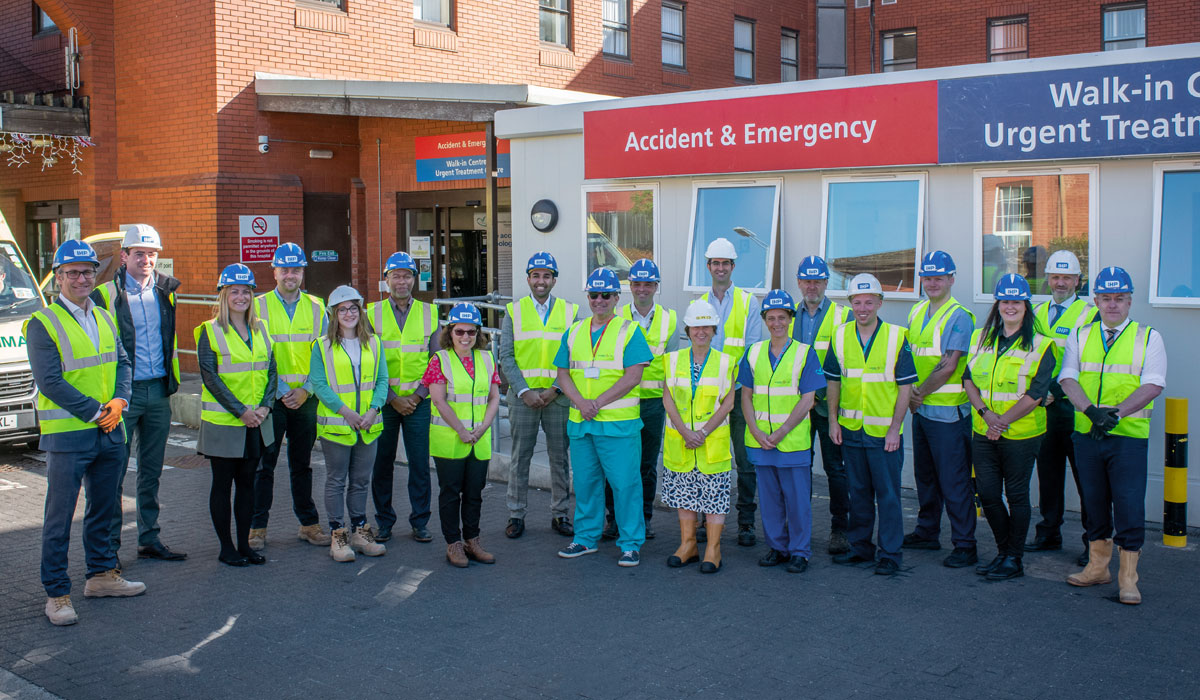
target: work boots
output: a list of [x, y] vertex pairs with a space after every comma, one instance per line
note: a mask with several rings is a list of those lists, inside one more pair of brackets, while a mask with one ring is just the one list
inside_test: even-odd
[[495, 556], [482, 549], [479, 536], [466, 540], [464, 547], [465, 554], [469, 559], [485, 564], [495, 564]]
[[374, 533], [368, 525], [362, 525], [354, 528], [351, 534], [349, 543], [352, 550], [366, 556], [380, 556], [386, 553], [386, 546], [377, 542], [374, 537]]
[[706, 523], [707, 538], [706, 549], [700, 569], [701, 573], [715, 573], [721, 569], [721, 545], [720, 540], [724, 524]]
[[328, 546], [331, 542], [331, 536], [323, 531], [319, 523], [300, 527], [297, 534], [298, 539], [306, 541], [317, 546]]
[[248, 542], [251, 549], [255, 551], [260, 551], [265, 548], [267, 533], [267, 528], [250, 528]]
[[330, 553], [332, 558], [338, 562], [354, 562], [356, 557], [354, 551], [350, 544], [349, 537], [349, 533], [345, 526], [332, 531], [330, 547]]
[[69, 595], [62, 595], [64, 596], [50, 597], [46, 601], [45, 613], [51, 623], [57, 626], [62, 626], [75, 624], [79, 619], [74, 609]]
[[469, 561], [465, 552], [463, 542], [459, 540], [455, 542], [448, 544], [446, 557], [453, 566], [461, 568], [465, 568], [469, 566]]
[[1124, 604], [1136, 605], [1141, 603], [1141, 595], [1136, 585], [1139, 579], [1137, 568], [1140, 552], [1126, 550], [1119, 547], [1119, 570], [1118, 574], [1119, 592], [1119, 601]]
[[667, 565], [672, 568], [679, 568], [698, 560], [698, 551], [696, 538], [697, 532], [697, 521], [695, 517], [687, 519], [680, 517], [681, 544], [673, 555], [668, 557]]
[[146, 591], [145, 583], [129, 581], [123, 578], [118, 569], [111, 569], [87, 579], [84, 592], [85, 597], [127, 597], [140, 595]]
[[1113, 544], [1111, 539], [1093, 541], [1089, 542], [1089, 562], [1081, 572], [1070, 575], [1067, 579], [1068, 583], [1075, 586], [1084, 587], [1110, 583], [1112, 579], [1109, 569], [1109, 564], [1111, 559]]

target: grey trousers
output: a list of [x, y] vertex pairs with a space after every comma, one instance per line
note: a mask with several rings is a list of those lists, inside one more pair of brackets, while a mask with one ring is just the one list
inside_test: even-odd
[[567, 457], [566, 426], [570, 404], [561, 396], [548, 406], [540, 409], [530, 409], [514, 392], [510, 391], [507, 396], [512, 444], [506, 499], [511, 518], [524, 519], [526, 515], [529, 480], [529, 466], [534, 452], [539, 428], [545, 432], [551, 479], [551, 518], [568, 517], [570, 478]]
[[[325, 505], [331, 529], [337, 529], [347, 524], [358, 526], [366, 522], [366, 505], [378, 443], [377, 439], [366, 445], [360, 439], [351, 447], [322, 438], [321, 443], [326, 465]], [[343, 500], [349, 515], [349, 523], [344, 519]]]
[[[170, 398], [165, 393], [165, 378], [133, 381], [131, 403], [124, 415], [125, 427], [127, 435], [126, 454], [137, 458], [136, 487], [136, 517], [138, 529], [137, 546], [152, 546], [159, 543], [159, 529], [158, 521], [160, 510], [158, 495], [167, 441], [171, 424]], [[126, 469], [123, 463], [116, 490], [117, 502], [110, 526], [110, 538], [114, 553], [120, 548], [123, 519], [122, 496]]]

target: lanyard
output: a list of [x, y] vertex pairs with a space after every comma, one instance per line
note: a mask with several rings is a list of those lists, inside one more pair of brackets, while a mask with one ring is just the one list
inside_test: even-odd
[[[596, 340], [592, 342], [591, 355], [592, 353], [592, 360], [595, 361], [597, 349], [603, 341], [605, 335], [611, 323], [611, 319], [610, 322], [605, 326], [600, 335]], [[590, 324], [589, 325], [589, 340], [591, 335]]]

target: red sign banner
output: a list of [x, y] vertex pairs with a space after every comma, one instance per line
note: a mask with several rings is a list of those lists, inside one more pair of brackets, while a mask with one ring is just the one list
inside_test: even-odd
[[936, 163], [938, 158], [938, 89], [935, 80], [915, 83], [593, 111], [584, 113], [585, 177], [589, 179], [756, 172]]

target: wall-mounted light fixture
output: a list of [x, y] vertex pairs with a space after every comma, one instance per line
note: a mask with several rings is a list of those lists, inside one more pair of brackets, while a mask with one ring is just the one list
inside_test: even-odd
[[310, 149], [308, 154], [310, 159], [333, 159], [333, 154], [332, 150], [322, 149]]
[[551, 200], [545, 199], [541, 199], [534, 204], [531, 210], [531, 221], [533, 226], [537, 231], [545, 233], [554, 229], [557, 223], [558, 217], [558, 211], [556, 206]]

